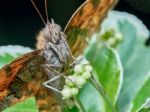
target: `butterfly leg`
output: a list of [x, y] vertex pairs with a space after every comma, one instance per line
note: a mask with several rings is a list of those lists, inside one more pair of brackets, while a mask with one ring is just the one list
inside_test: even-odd
[[49, 44], [56, 53], [58, 56], [61, 62], [64, 62], [64, 59], [62, 55], [54, 45], [50, 42], [49, 43]]
[[[56, 75], [58, 74], [54, 72], [53, 69], [59, 68], [57, 69], [62, 68], [62, 66], [58, 64], [51, 64], [47, 63], [42, 66], [45, 68], [45, 69], [47, 73], [47, 75], [48, 73], [50, 77], [48, 78], [51, 78], [47, 81], [43, 83], [43, 86], [47, 87], [47, 88], [52, 90], [58, 93], [60, 93], [60, 90], [56, 88], [55, 87], [55, 82], [63, 76], [59, 75]], [[56, 84], [57, 86], [57, 83]], [[53, 85], [50, 85], [51, 84]]]
[[43, 83], [44, 86], [56, 92], [61, 93], [61, 91], [49, 85], [49, 83], [51, 83], [56, 80], [60, 78], [62, 76], [58, 75], [49, 80]]
[[56, 75], [47, 81], [42, 84], [49, 89], [50, 89], [58, 93], [62, 93], [61, 92], [59, 89], [55, 88], [55, 85], [54, 85], [53, 86], [49, 84], [54, 84], [54, 81], [55, 82], [61, 78], [61, 77], [66, 78], [68, 78], [66, 76], [54, 69], [57, 68], [61, 68], [62, 66], [61, 65], [51, 64], [45, 64], [44, 67], [49, 68], [47, 69]]
[[48, 68], [62, 68], [62, 66], [58, 64], [57, 65], [55, 64], [56, 65], [52, 64], [45, 64], [44, 66]]
[[72, 67], [78, 64], [84, 59], [83, 56], [81, 56], [79, 57], [74, 59], [74, 60], [70, 65], [70, 67]]
[[62, 34], [61, 32], [62, 38], [63, 40], [69, 52], [69, 53], [73, 60], [75, 60], [77, 59], [73, 56], [71, 51], [67, 42], [66, 37], [63, 32]]
[[[49, 85], [51, 83], [57, 80], [62, 77], [71, 81], [72, 82], [78, 87], [75, 82], [70, 79], [65, 75], [61, 73], [53, 68], [48, 67], [49, 70], [52, 71], [56, 74], [58, 74], [56, 76], [49, 80], [43, 83], [44, 86], [56, 92], [61, 93], [61, 91]], [[51, 66], [51, 65], [50, 64], [50, 66]], [[54, 65], [53, 64], [53, 66], [54, 66]]]
[[67, 76], [63, 74], [52, 68], [48, 68], [58, 75], [66, 79], [70, 80]]
[[50, 70], [51, 70], [58, 75], [59, 75], [66, 79], [70, 80], [67, 76], [61, 73], [54, 69], [55, 68], [61, 68], [63, 66], [59, 65], [55, 65], [47, 64], [44, 66], [46, 67]]
[[75, 81], [72, 80], [65, 75], [59, 72], [54, 69], [50, 69], [54, 71], [52, 72], [54, 72], [64, 78], [69, 80], [75, 84], [77, 88], [78, 87], [79, 88]]

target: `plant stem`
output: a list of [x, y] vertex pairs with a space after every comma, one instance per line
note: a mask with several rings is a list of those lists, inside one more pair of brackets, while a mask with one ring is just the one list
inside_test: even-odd
[[76, 104], [79, 108], [81, 111], [82, 112], [86, 112], [86, 111], [83, 106], [81, 102], [80, 103], [80, 99], [79, 101], [77, 97], [74, 97], [74, 99], [76, 103]]
[[100, 86], [99, 82], [97, 82], [94, 78], [93, 76], [91, 79], [90, 77], [90, 80], [91, 84], [95, 87], [105, 100], [108, 105], [110, 108], [112, 112], [116, 112], [116, 110], [112, 103], [107, 96], [106, 97], [105, 91], [101, 85]]

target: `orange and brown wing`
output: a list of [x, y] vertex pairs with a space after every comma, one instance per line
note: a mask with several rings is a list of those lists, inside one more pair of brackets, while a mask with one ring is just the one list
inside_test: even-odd
[[[36, 97], [37, 103], [38, 106], [40, 111], [49, 112], [49, 111], [56, 112], [57, 112], [58, 108], [58, 104], [55, 97], [54, 97], [52, 93], [42, 86], [42, 83], [48, 79], [47, 75], [44, 72], [43, 66], [42, 68], [41, 65], [44, 64], [44, 58], [40, 56], [40, 52], [42, 51], [39, 50], [26, 54], [19, 58], [18, 58], [14, 61], [8, 65], [7, 65], [1, 69], [0, 70], [0, 111], [1, 111], [7, 107], [23, 100], [29, 97], [34, 96]], [[53, 111], [54, 107], [56, 109]]]
[[[19, 71], [23, 68], [24, 64], [34, 56], [38, 54], [40, 52], [38, 51], [33, 51], [33, 52], [26, 54], [18, 58], [8, 65], [4, 66], [1, 70], [0, 68], [0, 78], [1, 76], [0, 83], [0, 92], [4, 91], [6, 89], [10, 86], [11, 82], [13, 82], [15, 78]], [[1, 97], [0, 99], [1, 101]]]
[[79, 8], [72, 17], [68, 23], [65, 29], [65, 33], [67, 34], [67, 40], [69, 44], [73, 54], [76, 55], [77, 55], [81, 54], [84, 48], [87, 44], [85, 40], [86, 40], [87, 37], [90, 38], [92, 34], [99, 30], [100, 24], [107, 14], [109, 10], [110, 9], [116, 4], [118, 0], [86, 0], [86, 2], [80, 7]]

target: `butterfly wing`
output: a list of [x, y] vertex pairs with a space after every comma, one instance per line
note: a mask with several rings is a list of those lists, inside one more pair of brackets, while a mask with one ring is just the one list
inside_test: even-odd
[[4, 66], [1, 70], [0, 68], [0, 78], [1, 76], [0, 85], [0, 92], [5, 90], [9, 86], [11, 82], [13, 82], [14, 79], [19, 71], [28, 60], [34, 56], [37, 55], [38, 52], [37, 51], [33, 51], [33, 52], [26, 54], [18, 58], [8, 65]]
[[82, 53], [84, 47], [86, 47], [87, 43], [86, 41], [88, 37], [89, 38], [90, 38], [92, 34], [96, 32], [100, 28], [100, 24], [102, 21], [106, 16], [110, 8], [111, 9], [116, 4], [118, 0], [86, 0], [84, 4], [79, 7], [70, 20], [67, 25], [65, 29], [65, 33], [67, 34], [67, 40], [74, 55], [78, 55]]
[[[7, 107], [23, 100], [29, 97], [34, 96], [35, 96], [39, 110], [47, 112], [51, 110], [53, 112], [57, 112], [57, 107], [58, 107], [56, 99], [51, 92], [50, 92], [45, 88], [42, 85], [43, 82], [49, 79], [44, 71], [43, 67], [40, 66], [43, 64], [44, 64], [44, 59], [40, 54], [41, 50], [37, 50], [30, 53], [24, 55], [14, 61], [8, 65], [7, 65], [1, 69], [0, 70], [0, 78], [1, 76], [0, 83], [0, 111], [1, 111]], [[55, 108], [55, 111], [52, 110]]]

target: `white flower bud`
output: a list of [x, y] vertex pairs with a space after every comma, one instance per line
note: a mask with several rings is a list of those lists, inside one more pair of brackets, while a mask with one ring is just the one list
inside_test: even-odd
[[108, 41], [109, 45], [115, 45], [116, 43], [116, 39], [113, 37], [109, 38]]
[[77, 95], [79, 93], [79, 89], [74, 87], [74, 88], [71, 89], [72, 93], [73, 96]]
[[79, 75], [83, 72], [84, 72], [84, 68], [83, 64], [77, 64], [79, 65], [75, 65], [74, 70], [75, 73]]
[[89, 64], [89, 61], [84, 58], [83, 58], [81, 62], [81, 64], [86, 65], [84, 64]]
[[122, 41], [123, 37], [122, 33], [119, 33], [119, 32], [115, 34], [115, 37], [118, 41]]
[[76, 80], [76, 76], [74, 75], [68, 76], [68, 79], [65, 80], [65, 84], [71, 87], [72, 87], [76, 84], [74, 84]]
[[93, 68], [91, 67], [93, 66], [87, 65], [86, 64], [85, 69], [86, 71], [91, 72]]
[[61, 93], [63, 97], [63, 99], [67, 99], [71, 97], [72, 97], [72, 93], [71, 88], [67, 87], [63, 88], [63, 90], [61, 92]]
[[80, 88], [86, 83], [86, 79], [82, 76], [78, 76], [76, 79], [76, 82], [79, 88]]
[[83, 72], [82, 75], [85, 79], [89, 79], [91, 77], [91, 73], [87, 71], [85, 72]]

